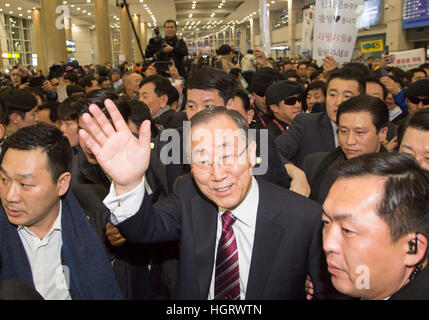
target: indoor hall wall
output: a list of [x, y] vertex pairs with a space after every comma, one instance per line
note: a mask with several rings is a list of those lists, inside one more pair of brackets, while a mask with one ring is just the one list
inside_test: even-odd
[[90, 53], [96, 51], [96, 41], [94, 44], [94, 38], [97, 38], [92, 36], [92, 32], [87, 25], [77, 25], [74, 27], [72, 27], [72, 37], [76, 44], [76, 52], [74, 55], [76, 59], [80, 65], [87, 65], [95, 62], [95, 54], [93, 55]]

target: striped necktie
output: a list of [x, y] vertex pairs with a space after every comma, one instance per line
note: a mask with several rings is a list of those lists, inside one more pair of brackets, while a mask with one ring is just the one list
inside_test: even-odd
[[222, 214], [222, 234], [219, 242], [216, 260], [215, 281], [215, 299], [219, 299], [240, 300], [240, 291], [238, 253], [237, 244], [232, 226], [235, 221], [235, 217], [229, 211]]

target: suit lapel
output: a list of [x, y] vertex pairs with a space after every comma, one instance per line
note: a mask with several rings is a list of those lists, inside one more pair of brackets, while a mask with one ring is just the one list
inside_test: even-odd
[[258, 180], [260, 191], [260, 196], [257, 215], [255, 234], [250, 268], [246, 294], [246, 300], [261, 299], [270, 274], [271, 266], [277, 254], [285, 229], [275, 221], [275, 218], [279, 211], [280, 210], [272, 208], [272, 204], [269, 200], [269, 194], [265, 189], [264, 183]]
[[191, 206], [194, 241], [194, 246], [195, 262], [197, 266], [198, 278], [201, 299], [207, 299], [208, 294], [213, 271], [215, 246], [216, 241], [217, 223], [218, 213], [216, 207], [200, 196], [194, 196], [191, 200]]
[[320, 124], [321, 136], [323, 138], [323, 142], [326, 148], [326, 151], [331, 151], [335, 149], [335, 139], [332, 125], [329, 118], [325, 112], [321, 118]]

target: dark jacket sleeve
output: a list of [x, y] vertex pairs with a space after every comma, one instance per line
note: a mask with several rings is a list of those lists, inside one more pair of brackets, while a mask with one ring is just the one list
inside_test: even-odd
[[172, 241], [179, 240], [180, 236], [182, 212], [181, 211], [181, 202], [177, 196], [177, 192], [181, 187], [182, 178], [178, 178], [173, 188], [173, 192], [166, 198], [153, 205], [152, 204], [146, 192], [139, 211], [133, 216], [117, 225], [117, 227], [125, 238], [131, 242], [144, 243], [150, 243]]
[[308, 272], [310, 277], [313, 284], [314, 292], [313, 296], [317, 299], [323, 299], [327, 298], [335, 292], [335, 290], [332, 285], [329, 274], [327, 270], [326, 258], [323, 250], [322, 235], [322, 226], [321, 213], [317, 220], [314, 231], [311, 245], [308, 258]]
[[294, 157], [298, 153], [302, 143], [303, 139], [303, 115], [296, 116], [288, 130], [287, 130], [276, 138], [275, 142], [278, 150], [283, 162], [286, 163]]
[[403, 113], [403, 117], [404, 116], [408, 115], [408, 107], [405, 102], [405, 90], [403, 87], [400, 92], [394, 96], [394, 98], [395, 104], [399, 106]]

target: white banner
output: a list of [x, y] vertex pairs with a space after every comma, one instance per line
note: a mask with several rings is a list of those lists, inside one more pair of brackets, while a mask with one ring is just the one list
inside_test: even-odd
[[364, 0], [317, 0], [316, 4], [313, 41], [313, 59], [320, 61], [327, 56], [332, 56], [338, 62], [350, 62], [352, 57], [353, 51], [357, 36], [358, 31], [360, 24], [360, 19], [363, 8]]
[[302, 37], [301, 56], [306, 57], [312, 56], [313, 42], [313, 38], [314, 16], [314, 7], [312, 7], [304, 10], [303, 11], [303, 18]]
[[392, 63], [388, 66], [394, 67], [398, 67], [406, 71], [410, 70], [414, 68], [418, 68], [420, 65], [425, 63], [425, 51], [424, 47], [419, 49], [396, 52], [390, 52]]

